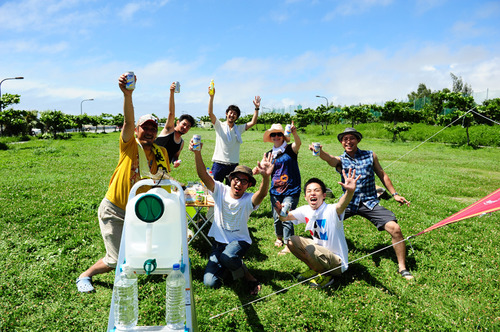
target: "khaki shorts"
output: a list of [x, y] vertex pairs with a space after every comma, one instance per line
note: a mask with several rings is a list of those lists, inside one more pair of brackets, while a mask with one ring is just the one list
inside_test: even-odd
[[339, 275], [342, 273], [341, 268], [338, 268], [341, 265], [342, 261], [340, 257], [324, 247], [314, 243], [313, 239], [297, 236], [292, 236], [289, 241], [292, 241], [293, 246], [299, 250], [306, 253], [309, 258], [310, 259], [324, 267], [324, 271], [333, 270], [331, 269], [337, 268], [331, 272], [332, 275]]
[[115, 268], [117, 263], [121, 239], [125, 215], [125, 211], [112, 203], [106, 198], [104, 198], [101, 203], [98, 210], [98, 215], [99, 223], [106, 250], [106, 254], [102, 261], [111, 268]]

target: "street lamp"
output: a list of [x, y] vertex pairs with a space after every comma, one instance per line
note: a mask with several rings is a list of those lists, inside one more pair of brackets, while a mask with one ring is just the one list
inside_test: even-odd
[[[25, 77], [15, 77], [11, 78], [6, 78], [0, 81], [0, 99], [1, 101], [1, 95], [2, 97], [1, 90], [1, 84], [6, 80], [25, 79], [23, 78]], [[2, 104], [0, 101], [0, 112], [2, 111]]]
[[82, 106], [83, 102], [87, 101], [91, 101], [95, 100], [92, 98], [90, 99], [86, 99], [81, 101], [81, 108], [80, 106], [81, 112], [81, 116], [82, 114]]
[[323, 96], [316, 95], [316, 97], [320, 98], [324, 98], [326, 101], [326, 107], [328, 108], [329, 103], [327, 98]]

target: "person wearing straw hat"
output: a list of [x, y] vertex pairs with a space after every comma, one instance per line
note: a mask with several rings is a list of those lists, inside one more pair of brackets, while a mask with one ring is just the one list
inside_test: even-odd
[[[137, 182], [144, 178], [148, 178], [155, 174], [164, 174], [170, 171], [168, 154], [166, 149], [154, 143], [158, 130], [158, 120], [153, 114], [147, 114], [140, 117], [134, 126], [134, 109], [132, 99], [133, 90], [126, 89], [127, 74], [122, 74], [119, 79], [119, 86], [124, 96], [124, 123], [119, 142], [120, 155], [118, 164], [111, 178], [107, 192], [99, 207], [98, 214], [99, 223], [106, 250], [106, 255], [81, 274], [76, 281], [78, 291], [85, 293], [93, 292], [92, 276], [112, 271], [117, 263], [125, 214], [125, 210], [131, 188]], [[139, 189], [138, 193], [149, 190], [145, 185]]]
[[[239, 165], [228, 175], [230, 186], [226, 185], [219, 181], [215, 180], [207, 173], [200, 149], [195, 151], [191, 139], [189, 149], [194, 152], [195, 158], [196, 170], [199, 177], [209, 191], [214, 200], [214, 220], [207, 235], [214, 238], [209, 258], [204, 274], [204, 284], [212, 288], [220, 288], [223, 284], [223, 278], [226, 271], [230, 271], [234, 279], [244, 279], [251, 295], [257, 295], [261, 288], [260, 282], [249, 272], [243, 261], [243, 257], [251, 246], [252, 242], [248, 227], [248, 221], [251, 213], [257, 209], [267, 194], [273, 167], [271, 156], [264, 155], [262, 159], [253, 170], [247, 166]], [[255, 193], [245, 192], [248, 188], [256, 185], [255, 174], [260, 174], [263, 180]]]
[[241, 134], [248, 130], [256, 124], [261, 100], [260, 96], [256, 96], [253, 102], [255, 107], [255, 110], [251, 121], [245, 124], [236, 124], [237, 119], [241, 116], [239, 106], [233, 105], [228, 106], [226, 113], [226, 122], [220, 122], [213, 112], [213, 103], [215, 95], [215, 88], [209, 89], [209, 99], [208, 114], [215, 129], [216, 133], [216, 138], [215, 147], [212, 159], [213, 164], [211, 169], [214, 179], [221, 182], [225, 180], [227, 175], [239, 164], [240, 152], [240, 146], [242, 142]]
[[[375, 173], [393, 198], [402, 205], [411, 205], [408, 201], [396, 191], [388, 175], [382, 168], [375, 152], [366, 150], [362, 150], [357, 147], [362, 138], [362, 134], [353, 128], [346, 128], [343, 132], [338, 134], [337, 138], [342, 145], [345, 151], [341, 156], [333, 156], [322, 150], [320, 145], [320, 150], [319, 157], [337, 170], [342, 175], [341, 171], [353, 168], [361, 177], [358, 183], [354, 196], [346, 210], [345, 215], [345, 219], [355, 215], [359, 215], [371, 221], [376, 228], [380, 231], [387, 231], [391, 236], [398, 263], [398, 273], [403, 277], [409, 280], [413, 279], [412, 273], [406, 269], [406, 247], [401, 229], [393, 212], [380, 205], [375, 184]], [[313, 148], [311, 144], [310, 149]]]
[[276, 237], [275, 246], [280, 247], [285, 246], [279, 253], [280, 256], [290, 252], [286, 245], [290, 237], [294, 235], [294, 227], [292, 221], [281, 221], [278, 214], [273, 207], [279, 202], [283, 205], [287, 205], [289, 210], [296, 208], [300, 197], [301, 189], [301, 179], [297, 157], [301, 144], [301, 140], [297, 132], [297, 129], [292, 122], [290, 129], [295, 141], [289, 145], [290, 136], [286, 136], [281, 124], [272, 124], [271, 128], [265, 131], [263, 138], [264, 142], [274, 143], [272, 149], [266, 153], [273, 157], [274, 168], [271, 177], [270, 198], [274, 221], [274, 225]]

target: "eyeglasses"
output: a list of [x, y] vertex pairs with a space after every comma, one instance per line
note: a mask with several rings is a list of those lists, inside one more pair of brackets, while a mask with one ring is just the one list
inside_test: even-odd
[[271, 133], [270, 136], [270, 137], [274, 137], [279, 136], [277, 137], [282, 137], [284, 136], [283, 133], [279, 132], [273, 132], [275, 133]]
[[342, 138], [342, 142], [353, 141], [358, 139], [354, 136], [346, 136]]
[[232, 177], [231, 181], [232, 180], [234, 180], [234, 181], [243, 185], [245, 185], [249, 184], [249, 181], [247, 179], [243, 179], [236, 177]]

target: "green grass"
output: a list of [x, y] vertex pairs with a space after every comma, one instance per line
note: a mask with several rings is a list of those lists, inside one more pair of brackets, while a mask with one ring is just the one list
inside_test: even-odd
[[[408, 265], [417, 279], [412, 283], [398, 276], [395, 256], [392, 249], [367, 257], [372, 252], [391, 244], [387, 233], [377, 231], [367, 220], [357, 217], [346, 220], [345, 227], [350, 261], [358, 260], [327, 290], [315, 290], [301, 285], [213, 319], [211, 317], [254, 300], [241, 282], [234, 282], [216, 290], [206, 288], [201, 282], [209, 248], [201, 236], [190, 245], [196, 310], [201, 331], [244, 331], [275, 330], [279, 331], [358, 330], [417, 331], [428, 330], [500, 330], [499, 278], [500, 214], [496, 213], [455, 223], [412, 239], [413, 250], [408, 246]], [[109, 180], [118, 159], [118, 133], [90, 134], [85, 138], [75, 135], [69, 141], [34, 140], [9, 146], [9, 150], [0, 150], [0, 233], [0, 263], [3, 268], [0, 280], [0, 330], [42, 330], [63, 331], [105, 330], [110, 306], [113, 278], [112, 273], [94, 277], [95, 294], [79, 294], [75, 286], [75, 278], [105, 253], [97, 220], [97, 208], [106, 191]], [[405, 236], [413, 235], [471, 204], [500, 187], [500, 151], [496, 148], [473, 149], [428, 142], [401, 159], [397, 160], [420, 143], [416, 141], [390, 143], [390, 136], [379, 135], [369, 124], [357, 128], [366, 135], [359, 147], [375, 151], [399, 192], [412, 202], [410, 207], [401, 207], [392, 200], [381, 202], [397, 215]], [[306, 267], [292, 256], [276, 256], [279, 249], [275, 247], [270, 203], [267, 197], [249, 221], [254, 243], [245, 258], [249, 269], [264, 285], [260, 298], [296, 284], [294, 276]], [[318, 135], [320, 128], [309, 128], [307, 134], [301, 134], [303, 145], [298, 156], [303, 182], [313, 175], [322, 178], [338, 198], [341, 194], [338, 175], [327, 164], [312, 156], [308, 148], [309, 142], [320, 141], [328, 152], [338, 154], [343, 152], [335, 134], [344, 128], [330, 125], [327, 136]], [[140, 276], [140, 325], [164, 325], [164, 307], [165, 278], [161, 276]], [[243, 135], [241, 163], [254, 166], [271, 144], [262, 142], [262, 132], [253, 130]], [[184, 151], [181, 157], [183, 165], [172, 173], [181, 182], [197, 180], [192, 152]], [[209, 167], [216, 134], [211, 130], [194, 129], [188, 134], [202, 134], [204, 160]], [[296, 226], [296, 234], [304, 234], [302, 226]]]

